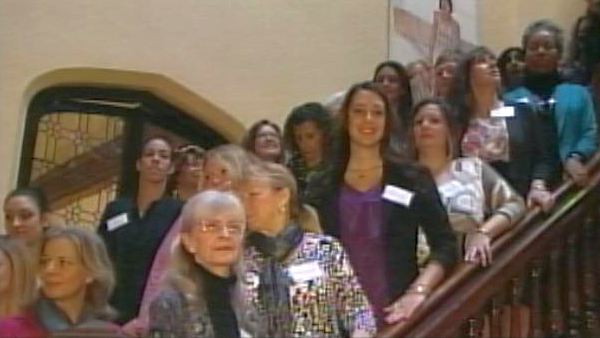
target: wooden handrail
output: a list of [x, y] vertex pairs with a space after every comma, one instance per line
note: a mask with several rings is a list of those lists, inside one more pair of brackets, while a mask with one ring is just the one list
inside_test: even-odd
[[[557, 203], [552, 212], [546, 216], [539, 207], [531, 208], [513, 229], [494, 241], [492, 247], [494, 262], [489, 268], [480, 268], [477, 264], [467, 263], [460, 263], [450, 276], [438, 287], [408, 321], [387, 327], [379, 333], [377, 337], [404, 337], [408, 336], [423, 337], [446, 336], [450, 333], [448, 327], [454, 325], [458, 322], [457, 313], [470, 313], [465, 306], [475, 310], [496, 291], [489, 283], [493, 282], [496, 286], [506, 282], [514, 272], [523, 267], [527, 262], [526, 256], [530, 258], [540, 247], [549, 240], [550, 234], [557, 233], [568, 224], [564, 219], [571, 219], [585, 209], [585, 203], [578, 204], [586, 199], [594, 189], [600, 186], [600, 151], [588, 163], [589, 172], [593, 174], [588, 185], [584, 188], [578, 191], [574, 198], [565, 201], [575, 187], [574, 182], [570, 179], [564, 182], [554, 193]], [[456, 311], [458, 306], [462, 307], [460, 311]], [[465, 304], [466, 299], [470, 300], [469, 304]], [[518, 254], [519, 260], [514, 259]], [[548, 217], [543, 221], [544, 216]], [[484, 280], [487, 284], [482, 284]]]

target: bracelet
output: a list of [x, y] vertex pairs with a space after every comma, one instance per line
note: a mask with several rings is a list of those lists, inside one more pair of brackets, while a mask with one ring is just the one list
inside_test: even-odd
[[484, 235], [491, 239], [492, 237], [489, 231], [489, 230], [484, 229], [480, 227], [476, 229], [475, 232], [476, 233]]
[[424, 284], [412, 284], [406, 292], [408, 294], [419, 294], [427, 296], [428, 295], [431, 293], [430, 287]]

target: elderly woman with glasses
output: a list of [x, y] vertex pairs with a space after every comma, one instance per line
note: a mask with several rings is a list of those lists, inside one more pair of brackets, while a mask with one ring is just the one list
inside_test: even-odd
[[241, 253], [246, 220], [243, 205], [237, 197], [229, 192], [206, 190], [189, 199], [183, 209], [181, 217], [182, 224], [179, 243], [176, 247], [172, 263], [172, 270], [167, 279], [166, 287], [150, 306], [150, 336], [159, 338], [168, 337], [188, 338], [195, 337], [241, 337], [243, 311], [240, 306], [236, 268]]

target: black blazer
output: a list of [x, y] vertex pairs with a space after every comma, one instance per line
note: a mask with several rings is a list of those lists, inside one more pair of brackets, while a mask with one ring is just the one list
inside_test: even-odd
[[[416, 251], [417, 247], [417, 230], [420, 225], [424, 231], [431, 250], [430, 258], [442, 264], [448, 274], [456, 262], [457, 258], [456, 238], [449, 224], [447, 214], [441, 202], [435, 183], [427, 170], [414, 164], [384, 161], [382, 189], [387, 185], [392, 185], [415, 193], [409, 207], [383, 199], [383, 220], [385, 244], [386, 268], [388, 283], [388, 302], [393, 301], [403, 293], [418, 274]], [[338, 220], [337, 202], [340, 188], [340, 179], [331, 174], [326, 182], [319, 182], [313, 181], [309, 187], [318, 187], [323, 184], [328, 184], [331, 189], [320, 189], [324, 194], [318, 198], [307, 202], [317, 209], [322, 227], [325, 233], [340, 239], [340, 226]]]
[[515, 108], [515, 116], [505, 118], [509, 136], [509, 150], [510, 158], [509, 162], [496, 161], [489, 164], [502, 175], [519, 194], [526, 197], [530, 189], [532, 179], [543, 179], [547, 184], [552, 185], [556, 183], [560, 170], [560, 164], [556, 139], [552, 130], [554, 121], [550, 120], [546, 121], [543, 116], [539, 116], [524, 104], [506, 103]]

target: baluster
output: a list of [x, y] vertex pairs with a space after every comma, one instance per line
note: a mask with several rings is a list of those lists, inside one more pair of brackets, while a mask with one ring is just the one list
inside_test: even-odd
[[565, 334], [564, 315], [562, 307], [561, 294], [562, 284], [560, 266], [561, 268], [561, 248], [563, 243], [558, 243], [550, 252], [548, 277], [549, 283], [549, 316], [548, 320], [549, 332], [549, 337], [561, 337]]
[[494, 296], [491, 300], [490, 304], [489, 319], [489, 337], [494, 338], [498, 337], [502, 337], [501, 330], [501, 312], [502, 304], [504, 303], [502, 299], [505, 298], [501, 295], [497, 295], [499, 296]]
[[580, 288], [579, 287], [578, 279], [580, 271], [578, 267], [577, 249], [579, 236], [578, 235], [579, 231], [576, 231], [568, 237], [567, 244], [567, 286], [566, 290], [567, 292], [567, 315], [568, 337], [577, 338], [581, 336], [581, 311], [579, 295]]
[[507, 332], [506, 330], [502, 337], [513, 337], [517, 338], [522, 337], [529, 337], [531, 314], [530, 308], [522, 303], [522, 296], [523, 286], [525, 278], [516, 277], [511, 280], [510, 301], [510, 316], [509, 318], [510, 324]]
[[586, 335], [590, 337], [600, 337], [600, 326], [597, 314], [598, 307], [596, 285], [596, 276], [594, 272], [595, 256], [595, 252], [594, 248], [596, 243], [595, 238], [595, 220], [592, 215], [586, 219], [584, 226], [583, 243], [583, 256], [582, 260], [583, 270], [583, 295], [584, 293], [583, 315], [584, 327], [587, 334]]
[[479, 316], [474, 318], [469, 318], [467, 321], [467, 338], [481, 338], [483, 335], [483, 322], [482, 320]]
[[542, 291], [541, 283], [542, 263], [539, 259], [533, 261], [530, 273], [531, 283], [530, 303], [531, 307], [531, 337], [536, 338], [545, 337], [544, 327], [542, 322], [543, 314], [541, 297]]

